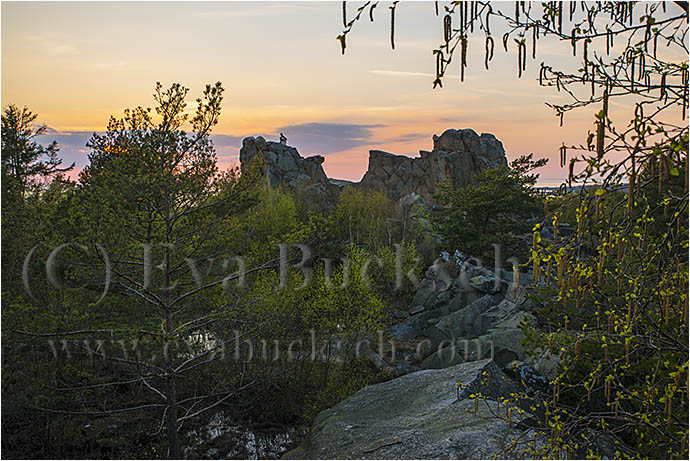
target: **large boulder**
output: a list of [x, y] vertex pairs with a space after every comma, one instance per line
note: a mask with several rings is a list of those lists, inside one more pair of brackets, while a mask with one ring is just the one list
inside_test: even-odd
[[318, 155], [305, 158], [300, 155], [296, 148], [278, 142], [266, 141], [262, 136], [245, 138], [240, 152], [240, 161], [242, 170], [246, 171], [258, 155], [262, 154], [265, 163], [263, 173], [268, 175], [268, 182], [271, 187], [286, 186], [296, 187], [315, 184], [326, 186], [329, 181], [322, 167], [324, 157]]
[[502, 301], [499, 297], [492, 295], [485, 295], [468, 306], [441, 318], [436, 322], [436, 327], [452, 338], [458, 339], [463, 338], [475, 338], [487, 332], [489, 327], [484, 320], [484, 314]]
[[427, 203], [432, 205], [436, 203], [434, 196], [438, 190], [438, 185], [447, 182], [455, 189], [463, 187], [471, 182], [472, 176], [484, 169], [507, 165], [507, 160], [503, 146], [492, 134], [483, 133], [479, 135], [471, 129], [448, 129], [440, 136], [433, 136], [434, 146], [432, 151], [420, 151], [420, 157], [414, 158], [402, 155], [396, 155], [378, 150], [370, 150], [368, 169], [359, 186], [366, 190], [382, 190], [395, 200], [412, 193], [419, 195]]
[[[514, 416], [512, 427], [495, 415], [497, 408], [496, 400], [521, 390], [520, 385], [508, 378], [490, 359], [462, 364], [439, 370], [422, 370], [382, 383], [366, 387], [333, 407], [320, 413], [315, 420], [310, 433], [299, 447], [286, 455], [285, 459], [482, 459], [502, 455], [505, 447], [511, 444], [511, 439], [521, 434], [515, 424], [527, 416]], [[480, 392], [488, 399], [480, 402], [474, 415], [475, 400], [469, 396]]]
[[507, 164], [505, 153], [502, 143], [492, 134], [486, 133], [479, 135], [472, 129], [464, 129], [460, 130], [448, 129], [440, 136], [433, 136], [434, 146], [434, 150], [449, 152], [468, 152], [474, 154], [473, 159], [482, 162], [488, 162], [488, 166], [498, 166]]

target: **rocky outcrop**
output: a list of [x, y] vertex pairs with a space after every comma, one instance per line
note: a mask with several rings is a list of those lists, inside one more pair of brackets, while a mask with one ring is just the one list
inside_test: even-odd
[[[461, 364], [440, 370], [425, 370], [409, 374], [390, 381], [366, 387], [340, 403], [318, 415], [308, 436], [299, 447], [286, 455], [287, 459], [484, 459], [503, 454], [512, 437], [516, 437], [522, 432], [515, 426], [526, 416], [516, 416], [511, 425], [503, 419], [494, 416], [497, 409], [496, 399], [520, 391], [520, 385], [508, 378], [490, 359]], [[477, 407], [474, 415], [475, 401], [470, 395], [480, 393], [488, 398]]]
[[240, 161], [244, 172], [260, 152], [265, 160], [264, 173], [268, 175], [268, 180], [271, 187], [286, 186], [296, 187], [301, 185], [316, 184], [328, 184], [328, 179], [321, 165], [324, 160], [323, 156], [318, 155], [305, 158], [300, 155], [296, 148], [278, 142], [266, 141], [263, 137], [248, 137], [243, 140], [243, 145], [240, 151]]
[[[447, 367], [461, 362], [493, 358], [500, 367], [514, 360], [528, 360], [523, 343], [523, 324], [534, 324], [534, 316], [530, 313], [531, 305], [526, 298], [525, 286], [530, 280], [530, 274], [520, 273], [521, 286], [514, 285], [512, 272], [482, 266], [474, 259], [457, 251], [452, 256], [447, 253], [428, 269], [416, 293], [407, 309], [396, 314], [400, 321], [388, 328], [388, 333], [395, 341], [417, 343], [418, 353], [383, 357], [391, 364], [392, 372], [418, 369]], [[406, 361], [406, 367], [397, 366], [395, 361]]]
[[[291, 459], [466, 459], [511, 458], [551, 456], [545, 435], [549, 430], [545, 423], [544, 403], [553, 397], [551, 381], [558, 372], [559, 358], [546, 352], [527, 355], [523, 345], [523, 325], [536, 323], [526, 289], [532, 281], [529, 273], [519, 273], [520, 284], [514, 283], [512, 271], [485, 267], [476, 259], [456, 251], [453, 255], [444, 252], [427, 271], [410, 305], [396, 311], [393, 316], [400, 320], [388, 329], [388, 338], [394, 339], [378, 348], [365, 348], [366, 356], [379, 369], [387, 370], [393, 378], [389, 381], [367, 387], [318, 415], [307, 438], [284, 458]], [[577, 459], [592, 451], [598, 456], [612, 458], [619, 451], [627, 450], [623, 443], [608, 434], [588, 429], [579, 452], [573, 454]], [[531, 441], [527, 445], [513, 444], [516, 439]]]
[[473, 175], [484, 169], [508, 164], [502, 144], [493, 134], [483, 133], [479, 136], [474, 130], [468, 129], [459, 130], [449, 129], [440, 136], [433, 135], [433, 151], [420, 151], [420, 157], [415, 158], [392, 154], [378, 150], [370, 150], [368, 169], [359, 186], [366, 190], [383, 190], [392, 198], [396, 200], [411, 193], [419, 194], [430, 205], [435, 202], [433, 196], [438, 190], [438, 185], [447, 182], [456, 190], [470, 183]]
[[285, 186], [296, 187], [307, 185], [318, 191], [336, 194], [347, 184], [367, 190], [381, 190], [394, 200], [415, 194], [428, 204], [435, 204], [434, 196], [438, 190], [438, 185], [446, 182], [456, 189], [469, 184], [473, 175], [483, 169], [505, 165], [507, 161], [502, 144], [494, 135], [486, 133], [479, 135], [471, 129], [448, 129], [440, 136], [433, 135], [433, 151], [420, 151], [420, 157], [414, 158], [402, 155], [396, 155], [378, 150], [370, 150], [368, 169], [360, 183], [327, 178], [322, 166], [325, 158], [319, 155], [303, 158], [295, 148], [278, 142], [266, 141], [262, 136], [245, 138], [240, 153], [240, 161], [244, 172], [261, 151], [265, 160], [264, 173], [268, 175], [268, 182], [271, 187]]
[[[545, 425], [544, 402], [552, 393], [549, 383], [532, 368], [521, 362], [510, 362], [502, 371], [493, 360], [487, 359], [463, 363], [440, 369], [428, 369], [410, 373], [383, 383], [368, 386], [317, 416], [309, 433], [299, 446], [285, 455], [284, 459], [512, 459], [554, 457], [546, 436], [551, 430]], [[578, 451], [568, 454], [576, 459], [592, 455], [606, 459], [619, 458], [621, 452], [629, 456], [632, 452], [612, 434], [586, 428]]]

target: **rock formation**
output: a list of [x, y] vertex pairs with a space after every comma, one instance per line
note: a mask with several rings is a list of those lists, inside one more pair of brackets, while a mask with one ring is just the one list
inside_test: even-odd
[[[380, 350], [384, 355], [371, 361], [379, 368], [386, 369], [395, 377], [389, 381], [367, 387], [318, 415], [307, 438], [294, 450], [286, 455], [287, 459], [453, 459], [517, 458], [525, 453], [503, 451], [513, 446], [513, 439], [530, 440], [532, 449], [541, 449], [548, 441], [544, 438], [543, 407], [534, 404], [550, 400], [553, 393], [550, 382], [557, 374], [558, 358], [545, 351], [535, 356], [526, 356], [521, 323], [534, 323], [531, 303], [526, 297], [526, 287], [532, 281], [529, 273], [520, 273], [520, 286], [513, 285], [513, 272], [481, 266], [475, 259], [456, 251], [453, 255], [444, 253], [426, 273], [410, 306], [397, 312], [398, 322], [387, 329], [395, 347]], [[613, 459], [617, 450], [627, 452], [625, 445], [609, 434], [588, 429], [588, 441], [574, 457], [583, 457], [590, 449], [599, 456]], [[508, 424], [506, 404], [497, 404], [504, 399], [511, 401], [513, 420]], [[471, 396], [479, 393], [482, 397], [476, 400]], [[376, 352], [367, 351], [368, 358]]]
[[[487, 459], [503, 454], [503, 447], [510, 444], [511, 437], [516, 437], [521, 433], [514, 426], [525, 417], [516, 417], [511, 428], [507, 422], [491, 415], [498, 409], [494, 399], [520, 390], [519, 385], [510, 379], [490, 360], [462, 364], [441, 370], [426, 370], [406, 375], [391, 381], [366, 387], [347, 399], [318, 415], [308, 438], [296, 449], [286, 455], [285, 459]], [[474, 401], [469, 395], [480, 391], [489, 398], [477, 408], [477, 416], [473, 415]], [[458, 393], [458, 383], [463, 383], [463, 391]]]
[[433, 195], [437, 192], [439, 183], [449, 182], [451, 187], [457, 189], [469, 184], [473, 175], [486, 168], [502, 166], [507, 164], [504, 148], [494, 135], [486, 133], [479, 135], [471, 129], [456, 130], [448, 129], [440, 137], [433, 135], [433, 151], [420, 151], [420, 157], [415, 158], [392, 154], [378, 150], [370, 150], [368, 169], [360, 184], [365, 190], [383, 190], [392, 198], [396, 200], [411, 193], [419, 194], [427, 203], [434, 203]]
[[316, 189], [336, 193], [344, 186], [351, 184], [364, 190], [382, 190], [391, 198], [396, 200], [413, 193], [419, 195], [427, 203], [432, 204], [439, 184], [447, 182], [454, 188], [461, 188], [470, 182], [473, 174], [487, 168], [508, 165], [502, 144], [491, 134], [483, 133], [479, 135], [471, 129], [456, 130], [448, 129], [440, 136], [433, 135], [433, 151], [420, 151], [420, 157], [414, 158], [402, 155], [396, 155], [378, 150], [370, 150], [368, 169], [360, 183], [327, 178], [322, 167], [323, 157], [319, 155], [303, 158], [294, 147], [275, 142], [267, 141], [261, 136], [244, 138], [240, 154], [240, 161], [244, 170], [260, 151], [264, 153], [266, 164], [266, 170], [271, 187], [285, 186], [294, 187], [305, 185], [317, 186]]
[[416, 293], [406, 311], [399, 311], [396, 315], [400, 321], [389, 328], [388, 334], [401, 344], [412, 343], [413, 355], [401, 350], [397, 357], [385, 357], [390, 363], [393, 375], [429, 368], [443, 368], [463, 361], [493, 358], [501, 368], [515, 360], [528, 360], [522, 342], [524, 338], [521, 324], [534, 324], [534, 318], [530, 311], [532, 306], [526, 298], [525, 286], [531, 281], [531, 273], [520, 273], [520, 286], [513, 285], [513, 272], [481, 266], [475, 259], [456, 251], [453, 256], [447, 253], [428, 269]]
[[268, 175], [269, 184], [274, 188], [282, 185], [295, 187], [308, 184], [327, 183], [328, 179], [321, 165], [324, 160], [323, 156], [317, 155], [305, 158], [300, 155], [296, 148], [278, 142], [266, 141], [262, 136], [248, 137], [243, 140], [243, 145], [240, 151], [240, 161], [243, 169], [247, 167], [255, 158], [260, 151], [264, 154], [265, 162], [265, 171]]

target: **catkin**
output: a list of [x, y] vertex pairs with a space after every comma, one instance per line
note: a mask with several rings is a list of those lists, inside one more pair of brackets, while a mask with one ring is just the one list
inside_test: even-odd
[[391, 12], [390, 32], [390, 36], [391, 46], [394, 51], [395, 48], [394, 36], [395, 24], [395, 10], [397, 5], [397, 1], [396, 0], [390, 8]]
[[642, 53], [640, 53], [639, 61], [638, 74], [638, 80], [643, 80], [646, 75], [645, 60], [645, 55]]
[[608, 327], [608, 334], [611, 334], [612, 332], [614, 321], [614, 315], [612, 311], [609, 315], [607, 329]]
[[627, 209], [627, 213], [629, 217], [632, 212], [634, 201], [635, 174], [635, 158], [634, 153], [631, 156], [631, 168], [629, 176], [628, 186]]
[[672, 416], [672, 395], [668, 392], [666, 396], [667, 408], [667, 418], [666, 431], [670, 431]]
[[448, 13], [444, 18], [443, 20], [444, 38], [446, 45], [447, 46], [452, 37], [452, 32], [451, 27], [452, 19], [451, 17]]
[[461, 47], [461, 60], [460, 64], [461, 78], [461, 82], [464, 81], [464, 75], [466, 64], [467, 41], [466, 37], [464, 35], [461, 39], [460, 43]]
[[576, 41], [576, 30], [574, 27], [571, 32], [571, 44], [573, 52], [573, 56], [575, 57], [577, 52]]
[[485, 67], [488, 71], [489, 65], [488, 63], [493, 59], [494, 49], [494, 41], [492, 37], [487, 35], [486, 39], [485, 48]]
[[604, 92], [603, 101], [602, 116], [597, 125], [597, 157], [600, 161], [604, 154], [604, 132], [608, 109], [608, 88], [605, 88]]
[[548, 259], [546, 271], [545, 280], [548, 283], [550, 280], [550, 276], [552, 269], [552, 265], [551, 258]]
[[532, 40], [532, 58], [536, 60], [536, 45], [537, 39], [538, 25], [535, 24], [532, 28], [533, 29]]
[[610, 53], [611, 44], [612, 40], [612, 33], [609, 27], [607, 25], [606, 30], [606, 54], [609, 55]]
[[595, 384], [595, 382], [593, 378], [589, 385], [587, 388], [588, 393], [587, 398], [588, 401], [590, 401], [591, 397], [591, 393]]
[[659, 158], [659, 162], [658, 183], [658, 195], [661, 197], [663, 194], [663, 185], [664, 177], [663, 173], [665, 161], [665, 158], [663, 152], [661, 152]]
[[607, 403], [610, 403], [611, 397], [611, 381], [607, 379], [605, 382], [605, 392], [607, 400]]
[[526, 46], [523, 40], [518, 45], [518, 78], [521, 78], [522, 74], [525, 69], [526, 63], [525, 64], [526, 58]]
[[668, 327], [669, 320], [670, 306], [670, 297], [667, 293], [664, 297], [663, 303], [664, 309], [664, 321], [665, 327]]
[[603, 270], [603, 265], [600, 259], [597, 264], [597, 286], [600, 287], [602, 286]]
[[630, 58], [629, 60], [630, 64], [630, 89], [633, 93], [634, 92], [635, 84], [634, 74], [635, 60], [635, 56], [631, 53], [629, 53], [631, 57]]
[[539, 234], [536, 230], [533, 234], [533, 250], [534, 254], [533, 271], [533, 278], [536, 283], [538, 281], [539, 269], [538, 245]]

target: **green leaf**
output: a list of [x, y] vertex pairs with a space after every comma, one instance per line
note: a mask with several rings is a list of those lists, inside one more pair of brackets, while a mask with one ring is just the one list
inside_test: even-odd
[[605, 194], [605, 190], [603, 189], [598, 189], [595, 193], [595, 195], [600, 196]]
[[679, 172], [677, 168], [673, 167], [669, 170], [669, 173], [673, 176], [678, 176], [679, 174]]

